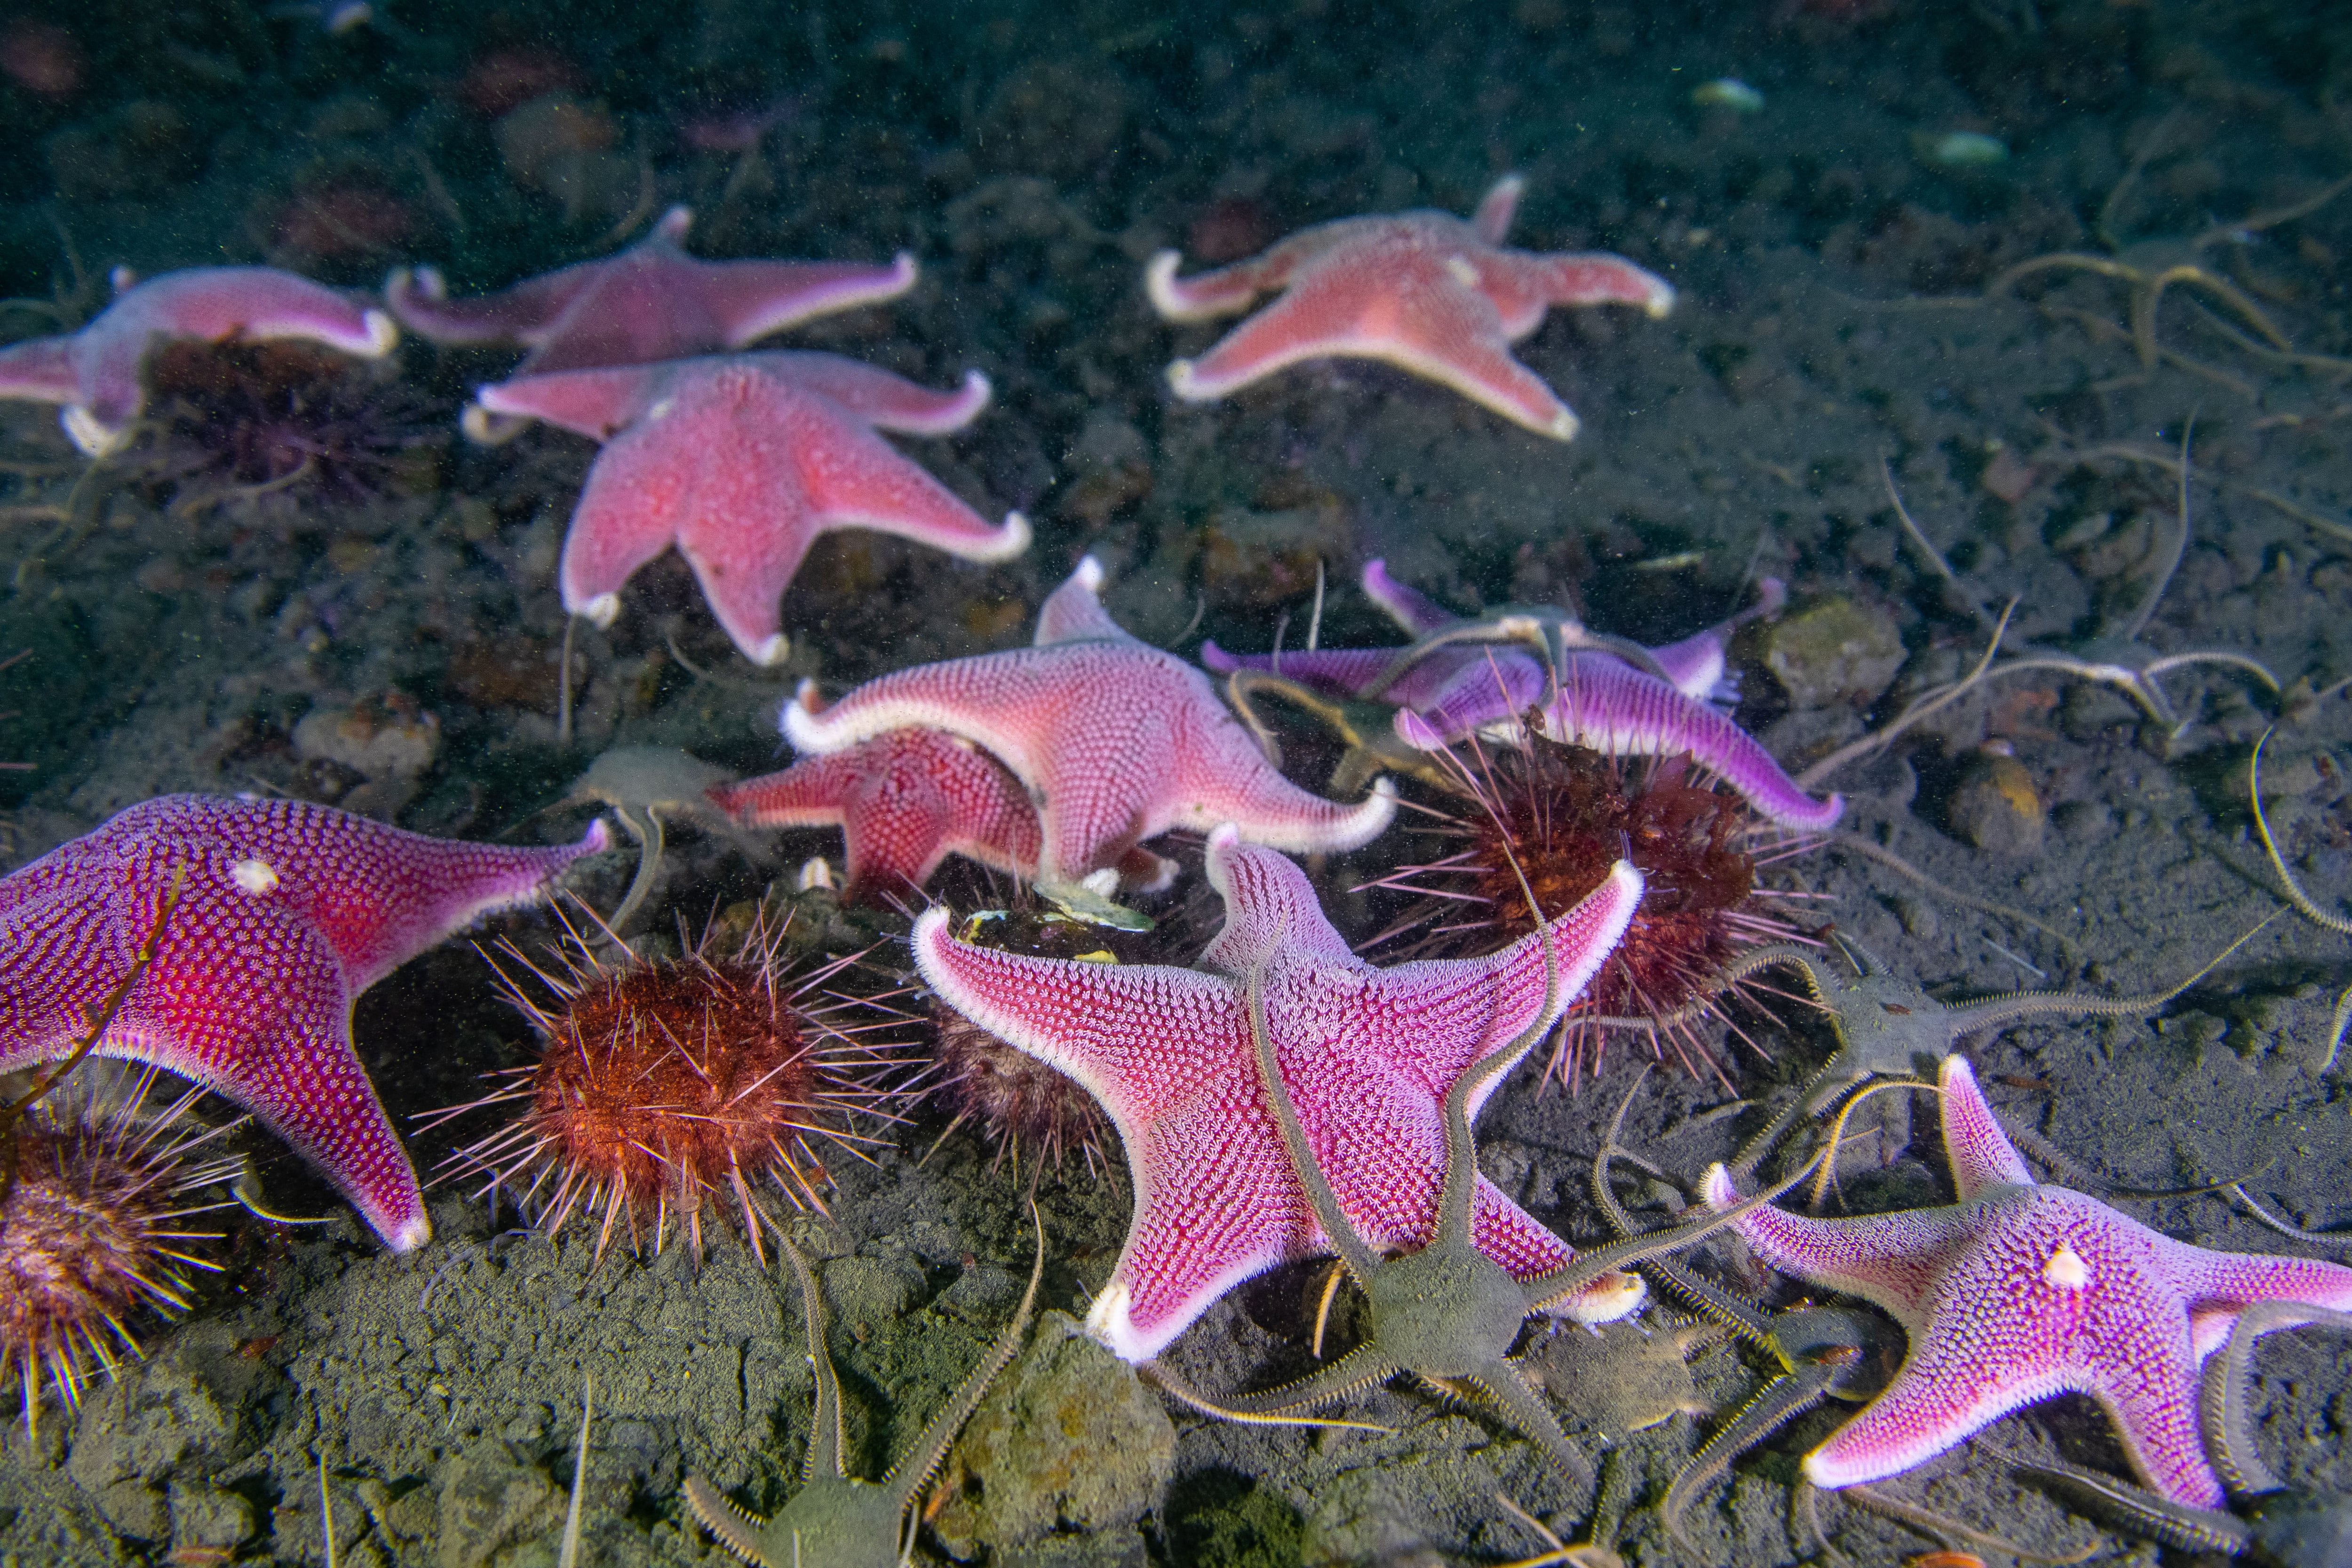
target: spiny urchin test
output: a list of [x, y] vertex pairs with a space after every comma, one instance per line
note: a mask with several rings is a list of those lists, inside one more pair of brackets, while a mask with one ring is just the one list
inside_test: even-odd
[[201, 1196], [237, 1179], [242, 1161], [206, 1148], [232, 1126], [205, 1125], [189, 1113], [206, 1090], [193, 1087], [158, 1108], [149, 1101], [157, 1069], [126, 1070], [109, 1061], [84, 1063], [26, 1112], [16, 1132], [15, 1177], [0, 1205], [0, 1379], [19, 1384], [27, 1430], [35, 1430], [45, 1389], [70, 1411], [96, 1374], [114, 1375], [122, 1360], [140, 1354], [132, 1326], [143, 1313], [172, 1320], [188, 1310], [193, 1274], [219, 1268], [203, 1251], [221, 1232], [188, 1228], [193, 1217], [228, 1206], [227, 1198]]
[[510, 1001], [530, 1021], [541, 1043], [536, 1060], [492, 1075], [499, 1087], [481, 1099], [434, 1114], [435, 1122], [479, 1108], [513, 1108], [506, 1125], [448, 1156], [444, 1168], [514, 1195], [535, 1224], [552, 1233], [579, 1215], [598, 1223], [597, 1257], [620, 1234], [635, 1251], [649, 1223], [656, 1254], [677, 1222], [698, 1258], [704, 1253], [703, 1215], [715, 1200], [738, 1211], [752, 1249], [763, 1258], [761, 1227], [779, 1223], [761, 1198], [772, 1191], [793, 1208], [823, 1212], [828, 1178], [819, 1144], [855, 1153], [881, 1142], [861, 1128], [898, 1119], [893, 1107], [908, 1095], [909, 1020], [880, 998], [845, 991], [862, 955], [834, 957], [801, 968], [779, 958], [784, 925], [760, 915], [730, 947], [715, 926], [682, 957], [640, 958], [570, 921], [551, 958], [542, 963], [507, 942], [492, 961]]

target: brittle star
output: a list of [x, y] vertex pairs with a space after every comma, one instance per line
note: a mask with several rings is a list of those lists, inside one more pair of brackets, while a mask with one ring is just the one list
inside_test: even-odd
[[756, 1568], [892, 1568], [910, 1562], [920, 1513], [913, 1507], [992, 1382], [1017, 1352], [1034, 1306], [1045, 1258], [1044, 1231], [1033, 1199], [1030, 1205], [1037, 1238], [1032, 1275], [1013, 1318], [995, 1344], [878, 1483], [846, 1476], [840, 1383], [825, 1343], [824, 1312], [813, 1272], [800, 1249], [780, 1236], [803, 1294], [808, 1352], [815, 1384], [814, 1427], [802, 1469], [802, 1486], [772, 1519], [762, 1521], [735, 1506], [699, 1475], [688, 1475], [682, 1489], [690, 1510], [720, 1545]]
[[[2249, 801], [2253, 820], [2271, 867], [2282, 883], [2285, 898], [2298, 913], [2324, 929], [2342, 935], [2352, 935], [2352, 921], [2321, 909], [2310, 899], [2284, 864], [2267, 823], [2259, 791], [2259, 768], [2263, 751], [2273, 731], [2266, 730], [2254, 747], [2249, 767]], [[2332, 1068], [2348, 1023], [2352, 1023], [2352, 985], [2340, 994], [2330, 1026], [2328, 1048], [2314, 1077], [2325, 1076]], [[2290, 1227], [2287, 1234], [2301, 1234]]]
[[[1436, 1228], [1425, 1247], [1392, 1259], [1375, 1252], [1347, 1217], [1307, 1140], [1265, 1026], [1262, 973], [1247, 979], [1246, 1003], [1253, 1044], [1271, 1110], [1318, 1223], [1366, 1298], [1366, 1336], [1346, 1354], [1315, 1373], [1269, 1390], [1221, 1402], [1199, 1395], [1154, 1363], [1154, 1376], [1173, 1396], [1212, 1415], [1255, 1424], [1298, 1424], [1307, 1412], [1404, 1373], [1457, 1398], [1483, 1394], [1521, 1433], [1536, 1441], [1561, 1473], [1584, 1489], [1593, 1485], [1593, 1471], [1509, 1352], [1527, 1320], [1635, 1262], [1693, 1245], [1736, 1217], [1730, 1209], [1686, 1226], [1627, 1237], [1583, 1253], [1555, 1270], [1521, 1281], [1474, 1246], [1472, 1207], [1477, 1170], [1468, 1108], [1486, 1082], [1517, 1062], [1549, 1024], [1558, 1000], [1559, 953], [1545, 942], [1546, 993], [1535, 1024], [1465, 1070], [1444, 1100], [1445, 1157]], [[1811, 1172], [1810, 1162], [1795, 1176], [1737, 1207], [1740, 1215], [1795, 1185]]]
[[1966, 1036], [2036, 1016], [2124, 1017], [2153, 1012], [2178, 997], [2220, 966], [2269, 923], [2269, 916], [2193, 973], [2165, 991], [2133, 995], [2104, 996], [2073, 991], [2012, 990], [1948, 1005], [1894, 973], [1862, 943], [1833, 931], [1828, 934], [1855, 971], [1852, 984], [1827, 971], [1818, 952], [1791, 944], [1773, 944], [1742, 955], [1732, 967], [1738, 977], [1778, 963], [1800, 967], [1816, 1005], [1829, 1014], [1840, 1047], [1788, 1109], [1743, 1149], [1731, 1164], [1737, 1172], [1748, 1173], [1799, 1119], [1819, 1117], [1838, 1104], [1849, 1091], [1876, 1077], [1906, 1081], [1923, 1066], [1931, 1071]]
[[[2149, 647], [2140, 640], [2184, 558], [2191, 532], [2189, 455], [2195, 420], [2193, 415], [2183, 427], [2178, 480], [2178, 531], [2158, 575], [2136, 609], [2115, 632], [2105, 632], [2084, 645], [2079, 652], [2032, 646], [2010, 658], [1979, 665], [1969, 676], [1923, 695], [1921, 700], [1940, 707], [1976, 683], [2034, 670], [2051, 671], [2110, 686], [2130, 698], [2151, 721], [2166, 727], [2168, 739], [2178, 740], [2189, 727], [2159, 683], [2159, 678], [2172, 670], [2201, 664], [2227, 666], [2250, 673], [2275, 694], [2282, 689], [2276, 676], [2253, 658], [2227, 649], [2198, 649], [2167, 655]], [[1948, 562], [1908, 512], [1884, 461], [1881, 473], [1901, 524], [1948, 586], [1984, 625], [1996, 626], [1995, 620], [1962, 585]], [[1997, 650], [2005, 616], [1996, 626], [1994, 647]], [[1809, 770], [1798, 782], [1810, 784], [1816, 770]]]
[[2239, 241], [2317, 211], [2352, 184], [2352, 175], [2336, 181], [2302, 201], [2210, 227], [2195, 235], [2125, 238], [2113, 226], [2119, 204], [2163, 143], [2167, 126], [2160, 126], [2131, 160], [2124, 174], [2102, 204], [2093, 227], [2105, 252], [2061, 251], [2029, 259], [2005, 269], [1987, 284], [1981, 298], [1988, 300], [2010, 291], [2021, 280], [2040, 273], [2068, 269], [2089, 272], [2128, 286], [2128, 335], [2144, 370], [2153, 372], [2160, 358], [2251, 395], [2252, 389], [2225, 374], [2158, 344], [2157, 314], [2167, 291], [2175, 286], [2198, 290], [2222, 303], [2263, 341], [2259, 343], [2221, 322], [2224, 333], [2254, 353], [2268, 351], [2290, 361], [2352, 370], [2343, 360], [2299, 353], [2289, 339], [2234, 281], [2205, 264], [2204, 255], [2221, 241]]

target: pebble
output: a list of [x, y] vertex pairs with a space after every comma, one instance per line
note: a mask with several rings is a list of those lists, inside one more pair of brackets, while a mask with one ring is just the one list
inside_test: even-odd
[[1175, 1431], [1160, 1398], [1066, 1313], [1051, 1310], [1041, 1314], [1026, 1352], [997, 1382], [959, 1438], [940, 1494], [948, 1500], [933, 1521], [934, 1532], [950, 1555], [968, 1562], [985, 1545], [993, 1560], [1035, 1547], [1059, 1535], [1082, 1534], [1099, 1540], [1127, 1531], [1160, 1503], [1175, 1468]]
[[329, 706], [315, 708], [296, 725], [292, 741], [299, 760], [330, 762], [351, 769], [366, 778], [413, 780], [426, 772], [436, 760], [442, 735], [438, 717], [398, 699], [381, 702], [366, 700], [346, 707]]
[[1866, 706], [1886, 690], [1906, 660], [1906, 651], [1893, 617], [1880, 606], [1861, 605], [1841, 596], [1822, 600], [1781, 618], [1765, 634], [1764, 660], [1797, 710]]
[[2046, 834], [2047, 812], [2026, 768], [2012, 756], [1980, 750], [1964, 764], [1961, 779], [1946, 805], [1947, 826], [1955, 836], [1987, 854], [2008, 858], [2028, 856], [2041, 849]]

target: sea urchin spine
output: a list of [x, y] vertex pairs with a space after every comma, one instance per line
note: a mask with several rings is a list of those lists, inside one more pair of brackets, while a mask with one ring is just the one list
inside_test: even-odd
[[27, 1430], [36, 1432], [44, 1384], [70, 1410], [97, 1373], [113, 1376], [122, 1358], [140, 1354], [129, 1322], [143, 1307], [168, 1320], [188, 1310], [191, 1272], [218, 1269], [194, 1247], [222, 1239], [220, 1233], [184, 1228], [193, 1215], [228, 1206], [226, 1201], [190, 1202], [191, 1194], [233, 1182], [242, 1168], [237, 1157], [196, 1152], [236, 1124], [205, 1126], [186, 1114], [205, 1091], [192, 1088], [159, 1110], [148, 1105], [156, 1070], [128, 1071], [106, 1061], [85, 1063], [26, 1113], [16, 1131], [16, 1176], [0, 1205], [0, 1375], [19, 1384]]
[[1091, 1175], [1099, 1179], [1109, 1167], [1105, 1143], [1109, 1126], [1097, 1102], [1076, 1081], [1049, 1065], [1021, 1051], [941, 1003], [934, 1005], [937, 1080], [935, 1090], [953, 1111], [953, 1119], [940, 1136], [940, 1142], [967, 1122], [976, 1123], [985, 1139], [996, 1147], [995, 1162], [1011, 1155], [1016, 1174], [1024, 1151], [1034, 1152], [1040, 1173], [1048, 1160], [1058, 1173], [1066, 1152], [1076, 1150]]
[[796, 973], [778, 959], [783, 928], [761, 917], [730, 954], [713, 953], [714, 932], [682, 958], [606, 957], [569, 922], [551, 973], [509, 942], [500, 945], [512, 968], [493, 962], [511, 1002], [531, 1021], [543, 1044], [538, 1060], [495, 1075], [503, 1085], [488, 1096], [434, 1115], [434, 1122], [484, 1106], [520, 1106], [509, 1124], [449, 1156], [444, 1167], [487, 1178], [482, 1192], [511, 1190], [536, 1224], [552, 1233], [576, 1215], [600, 1215], [597, 1258], [618, 1232], [638, 1249], [641, 1220], [650, 1215], [655, 1252], [661, 1251], [673, 1219], [682, 1224], [697, 1258], [703, 1254], [702, 1215], [713, 1197], [733, 1201], [755, 1254], [764, 1261], [761, 1226], [777, 1224], [758, 1195], [771, 1187], [795, 1209], [823, 1211], [827, 1173], [814, 1145], [825, 1142], [854, 1154], [879, 1141], [857, 1124], [897, 1120], [891, 1103], [906, 1093], [905, 1018], [874, 999], [832, 990], [860, 956], [833, 958]]
[[1622, 855], [1644, 874], [1646, 894], [1622, 942], [1562, 1022], [1546, 1075], [1568, 1083], [1597, 1072], [1603, 1035], [1612, 1031], [1644, 1032], [1661, 1058], [1669, 1046], [1686, 1071], [1720, 1070], [1715, 1053], [1695, 1026], [1711, 1018], [1740, 1032], [1719, 1005], [1726, 995], [1753, 987], [1729, 977], [1733, 960], [1756, 946], [1801, 939], [1770, 904], [1795, 895], [1759, 886], [1758, 869], [1813, 845], [1763, 818], [1732, 788], [1702, 774], [1688, 757], [1626, 760], [1549, 739], [1528, 724], [1514, 744], [1482, 745], [1445, 753], [1467, 809], [1442, 816], [1439, 829], [1462, 846], [1448, 856], [1400, 868], [1371, 884], [1421, 896], [1375, 942], [1412, 937], [1414, 956], [1454, 955], [1500, 945], [1535, 929], [1514, 859], [1541, 908], [1553, 912], [1571, 907], [1599, 885]]

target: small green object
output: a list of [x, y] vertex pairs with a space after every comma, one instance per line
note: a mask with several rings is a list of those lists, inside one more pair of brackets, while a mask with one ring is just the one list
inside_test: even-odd
[[2000, 138], [1976, 132], [1950, 132], [1932, 139], [1927, 145], [1927, 161], [1943, 167], [1952, 169], [1983, 169], [2004, 163], [2010, 155], [2007, 143]]
[[1692, 92], [1692, 101], [1700, 107], [1727, 109], [1738, 113], [1746, 114], [1759, 112], [1764, 108], [1764, 96], [1757, 89], [1736, 78], [1724, 77], [1701, 85]]

